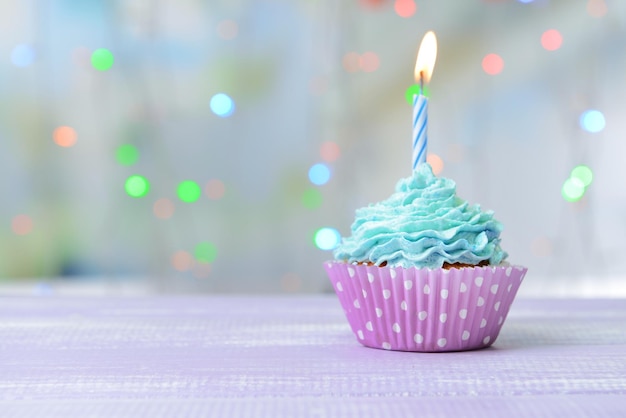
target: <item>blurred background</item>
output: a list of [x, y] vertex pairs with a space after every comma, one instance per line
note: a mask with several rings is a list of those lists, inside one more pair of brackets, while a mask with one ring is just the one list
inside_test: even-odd
[[387, 198], [398, 180], [411, 171], [412, 107], [405, 101], [421, 37], [430, 29], [438, 34], [439, 52], [430, 88], [428, 160], [439, 175], [455, 179], [459, 196], [494, 212], [505, 228], [501, 241], [511, 263], [527, 265], [529, 271], [521, 295], [626, 296], [626, 257], [622, 256], [626, 224], [626, 3], [620, 0], [476, 0], [472, 1], [366, 0], [5, 0], [0, 3], [0, 145], [0, 289], [45, 294], [83, 289], [105, 292], [315, 293], [331, 291], [322, 267], [341, 235], [348, 235], [356, 208]]

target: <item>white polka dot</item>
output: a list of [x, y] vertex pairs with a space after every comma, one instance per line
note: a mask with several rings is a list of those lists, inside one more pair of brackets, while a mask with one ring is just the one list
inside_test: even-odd
[[449, 293], [447, 289], [442, 289], [440, 293], [442, 299], [447, 299]]
[[333, 267], [332, 263], [327, 263], [327, 268], [332, 269]]
[[499, 286], [498, 284], [495, 284], [491, 286], [490, 290], [492, 294], [496, 294], [498, 290]]
[[367, 277], [369, 282], [372, 283], [374, 282], [375, 278], [373, 274], [371, 273], [367, 273]]
[[350, 277], [354, 277], [355, 273], [355, 270], [353, 268], [349, 267], [348, 270], [349, 275]]
[[483, 340], [483, 344], [488, 344], [490, 340], [490, 336], [486, 336]]
[[500, 307], [501, 303], [500, 301], [499, 301], [495, 303], [494, 306], [494, 310], [498, 311]]
[[384, 289], [383, 291], [383, 295], [384, 299], [389, 299], [391, 295], [391, 291], [388, 289]]
[[465, 283], [461, 283], [460, 288], [460, 292], [463, 293], [467, 291], [467, 287]]
[[468, 340], [470, 336], [470, 332], [466, 330], [464, 330], [462, 334], [462, 340]]
[[397, 333], [399, 333], [401, 330], [401, 328], [399, 324], [398, 323], [394, 323], [392, 327], [392, 330]]
[[510, 276], [511, 272], [512, 272], [512, 268], [510, 267], [508, 267], [505, 272], [505, 273], [507, 277]]
[[512, 288], [512, 284], [509, 284], [507, 288], [507, 291], [510, 292]]
[[429, 285], [425, 285], [423, 289], [423, 293], [426, 294], [430, 294], [430, 289]]
[[341, 292], [343, 292], [343, 287], [341, 282], [337, 282], [336, 285], [337, 290]]
[[367, 293], [365, 289], [362, 289], [362, 293], [364, 298], [367, 298]]
[[425, 311], [420, 311], [418, 314], [418, 318], [421, 320], [425, 320], [427, 317], [427, 312]]
[[396, 269], [391, 269], [390, 272], [390, 276], [392, 279], [396, 277], [397, 275], [396, 271], [394, 270]]
[[442, 313], [439, 318], [440, 320], [440, 322], [445, 323], [447, 320], [447, 313]]
[[386, 350], [390, 350], [391, 348], [391, 347], [390, 343], [386, 342], [383, 342], [382, 344], [382, 348]]
[[501, 325], [503, 322], [503, 318], [501, 315], [498, 320], [498, 325]]
[[437, 345], [442, 348], [443, 347], [447, 344], [447, 342], [446, 338], [440, 338], [439, 340], [438, 338]]
[[402, 301], [400, 305], [400, 308], [405, 311], [408, 309], [408, 306], [406, 301]]
[[382, 309], [378, 308], [375, 308], [375, 311], [378, 318], [382, 317], [383, 313]]
[[480, 328], [484, 328], [487, 324], [487, 322], [485, 318], [484, 317], [481, 321], [480, 326]]
[[424, 338], [421, 334], [417, 333], [416, 333], [413, 338], [416, 343], [421, 344], [423, 342]]
[[484, 278], [481, 276], [477, 276], [474, 281], [476, 286], [482, 286]]
[[459, 314], [460, 318], [465, 319], [467, 317], [467, 313], [468, 313], [467, 309], [461, 309], [459, 312]]
[[358, 330], [357, 333], [359, 339], [363, 340], [364, 338], [363, 332], [362, 330]]
[[366, 324], [366, 329], [370, 331], [373, 331], [373, 327], [371, 321], [368, 321]]
[[478, 297], [477, 304], [477, 306], [483, 306], [485, 302], [484, 298], [482, 297]]
[[410, 290], [413, 286], [413, 282], [410, 280], [405, 280], [404, 282], [404, 286], [406, 290]]
[[355, 298], [354, 303], [355, 308], [360, 309], [360, 304], [358, 299], [356, 299]]

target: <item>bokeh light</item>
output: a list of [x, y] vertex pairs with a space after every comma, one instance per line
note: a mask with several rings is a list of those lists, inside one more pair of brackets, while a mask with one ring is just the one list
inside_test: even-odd
[[325, 141], [320, 148], [320, 155], [323, 160], [327, 162], [334, 162], [339, 158], [340, 154], [340, 148], [338, 144], [332, 141]]
[[585, 190], [585, 187], [583, 182], [577, 178], [570, 177], [564, 182], [562, 189], [562, 195], [564, 199], [570, 202], [574, 202], [580, 200], [584, 194]]
[[357, 72], [360, 68], [360, 55], [355, 52], [349, 52], [344, 55], [342, 60], [342, 64], [346, 72], [352, 73]]
[[426, 160], [430, 165], [432, 168], [433, 172], [435, 175], [439, 175], [442, 171], [444, 167], [444, 164], [442, 158], [437, 155], [438, 154], [429, 153]]
[[202, 242], [197, 244], [194, 250], [195, 259], [199, 262], [206, 263], [212, 263], [215, 259], [217, 255], [217, 247], [213, 244], [209, 242]]
[[225, 187], [224, 183], [220, 180], [216, 179], [211, 179], [206, 183], [204, 191], [208, 198], [214, 200], [219, 200], [224, 196], [225, 192]]
[[340, 242], [341, 238], [339, 231], [333, 228], [324, 227], [317, 230], [314, 235], [314, 242], [316, 246], [320, 249], [325, 250], [332, 250], [337, 247]]
[[490, 53], [485, 56], [482, 61], [482, 67], [485, 72], [490, 75], [496, 75], [502, 72], [504, 65], [504, 61], [499, 55], [494, 53]]
[[76, 131], [72, 128], [68, 126], [58, 126], [53, 132], [53, 139], [55, 143], [59, 146], [64, 147], [71, 147], [75, 144], [77, 140], [77, 136]]
[[233, 20], [224, 20], [219, 22], [216, 29], [219, 37], [225, 40], [230, 40], [235, 38], [238, 34], [238, 24]]
[[149, 181], [143, 176], [139, 175], [133, 175], [128, 177], [125, 183], [125, 188], [126, 192], [129, 196], [137, 198], [142, 197], [148, 194], [150, 187]]
[[570, 177], [572, 178], [576, 178], [581, 181], [584, 187], [588, 187], [591, 183], [593, 179], [593, 172], [588, 166], [584, 165], [579, 165], [572, 170]]
[[365, 72], [372, 72], [378, 69], [380, 64], [380, 60], [377, 54], [373, 52], [365, 52], [359, 59], [359, 65], [361, 69]]
[[116, 150], [116, 159], [119, 164], [126, 166], [130, 166], [136, 163], [139, 157], [139, 153], [136, 147], [130, 144], [124, 144], [119, 146]]
[[168, 219], [172, 217], [175, 211], [175, 206], [171, 199], [165, 198], [161, 198], [156, 201], [153, 206], [153, 212], [156, 217], [164, 220]]
[[101, 71], [105, 71], [111, 68], [114, 62], [114, 57], [110, 50], [103, 48], [101, 48], [94, 51], [91, 56], [91, 62], [93, 67], [97, 70]]
[[19, 44], [14, 47], [11, 53], [11, 61], [15, 66], [20, 67], [27, 67], [33, 63], [35, 59], [36, 54], [34, 49], [30, 45], [24, 44]]
[[588, 0], [587, 5], [587, 12], [590, 16], [598, 18], [605, 16], [608, 11], [608, 8], [605, 0]]
[[551, 29], [544, 32], [541, 37], [541, 45], [547, 50], [552, 51], [556, 50], [560, 48], [562, 44], [562, 36], [559, 31], [554, 29]]
[[234, 113], [235, 107], [234, 101], [227, 94], [221, 93], [213, 95], [210, 101], [210, 107], [213, 112], [217, 115], [221, 117], [229, 117]]
[[12, 219], [11, 224], [11, 228], [14, 233], [21, 236], [29, 234], [33, 229], [34, 224], [31, 218], [27, 215], [23, 214], [19, 214]]
[[320, 207], [323, 201], [323, 198], [321, 193], [318, 189], [314, 188], [310, 188], [305, 190], [302, 196], [301, 200], [304, 207], [308, 209], [316, 209]]
[[517, 0], [521, 3], [528, 4], [533, 2], [535, 0]]
[[211, 266], [209, 263], [199, 262], [194, 262], [192, 266], [192, 275], [196, 278], [202, 279], [205, 278], [209, 277], [211, 270]]
[[583, 112], [580, 118], [580, 124], [581, 128], [587, 131], [592, 133], [596, 133], [601, 131], [605, 128], [606, 122], [604, 116], [601, 111], [591, 109]]
[[394, 5], [394, 9], [397, 15], [401, 17], [406, 18], [413, 16], [417, 10], [417, 6], [414, 0], [395, 0]]
[[200, 197], [202, 192], [200, 186], [196, 182], [189, 180], [180, 182], [177, 189], [177, 194], [180, 200], [184, 202], [191, 203], [196, 201]]
[[189, 271], [193, 265], [193, 258], [190, 253], [185, 251], [181, 250], [174, 253], [171, 258], [171, 264], [173, 268], [181, 272]]
[[325, 164], [319, 163], [313, 165], [309, 170], [308, 175], [309, 179], [313, 184], [318, 185], [323, 185], [327, 183], [330, 179], [331, 174], [329, 168]]

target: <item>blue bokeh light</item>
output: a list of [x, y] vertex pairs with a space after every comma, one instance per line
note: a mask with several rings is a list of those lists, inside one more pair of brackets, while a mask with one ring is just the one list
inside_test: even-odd
[[213, 96], [210, 101], [210, 107], [213, 112], [217, 115], [221, 117], [227, 117], [232, 115], [235, 109], [235, 105], [233, 100], [227, 95], [223, 93], [218, 93]]
[[527, 4], [530, 3], [531, 3], [535, 0], [517, 0], [521, 3]]
[[324, 227], [317, 230], [315, 234], [314, 239], [315, 244], [319, 249], [324, 250], [333, 250], [339, 245], [341, 238], [339, 231], [334, 228]]
[[319, 163], [314, 165], [310, 168], [308, 173], [309, 179], [312, 183], [319, 186], [325, 184], [329, 181], [331, 175], [330, 170], [325, 164]]
[[583, 112], [580, 118], [580, 124], [581, 128], [587, 131], [592, 133], [596, 133], [602, 131], [605, 127], [606, 123], [604, 115], [600, 111], [596, 110], [588, 110]]
[[26, 67], [30, 65], [34, 62], [35, 58], [35, 50], [31, 46], [24, 44], [19, 44], [14, 47], [11, 54], [11, 61], [15, 66], [20, 67]]

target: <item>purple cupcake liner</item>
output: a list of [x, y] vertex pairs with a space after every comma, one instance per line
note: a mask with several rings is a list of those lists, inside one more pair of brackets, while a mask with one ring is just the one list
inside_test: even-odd
[[505, 265], [455, 269], [426, 269], [359, 265], [336, 261], [323, 263], [352, 329], [358, 341], [365, 346], [390, 350], [428, 352], [462, 351], [488, 347], [496, 340], [527, 269], [523, 267]]

